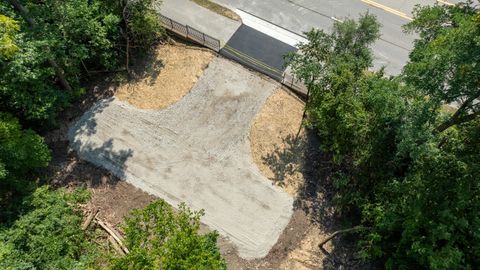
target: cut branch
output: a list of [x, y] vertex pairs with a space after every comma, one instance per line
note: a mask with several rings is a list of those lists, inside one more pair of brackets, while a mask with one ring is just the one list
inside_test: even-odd
[[110, 237], [109, 235], [108, 239], [109, 241], [112, 245], [115, 250], [119, 255], [124, 256], [125, 254], [125, 253], [120, 246], [111, 235]]
[[129, 252], [128, 248], [123, 245], [123, 239], [113, 227], [106, 222], [101, 221], [100, 219], [96, 218], [96, 222], [112, 237], [113, 237], [118, 244], [127, 255]]
[[341, 230], [336, 231], [329, 236], [318, 245], [318, 246], [322, 251], [324, 253], [327, 255], [330, 255], [330, 253], [324, 249], [324, 245], [335, 237], [341, 234], [357, 232], [356, 231], [364, 230], [368, 229], [367, 227], [359, 226], [355, 226], [355, 227], [347, 229]]
[[85, 221], [82, 225], [82, 227], [81, 225], [82, 230], [86, 230], [89, 226], [94, 218], [95, 218], [99, 211], [98, 209], [94, 209], [94, 210], [90, 212]]

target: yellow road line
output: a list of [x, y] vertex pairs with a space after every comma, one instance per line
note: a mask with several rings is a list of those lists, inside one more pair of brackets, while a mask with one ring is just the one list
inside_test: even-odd
[[241, 57], [241, 58], [245, 58], [246, 60], [255, 64], [271, 70], [276, 72], [280, 72], [280, 71], [264, 63], [257, 59], [250, 56], [228, 45], [227, 44], [224, 48], [237, 55]]
[[390, 13], [394, 14], [398, 16], [406, 19], [411, 21], [413, 19], [402, 12], [389, 7], [379, 3], [375, 2], [371, 0], [360, 0], [363, 2], [367, 4], [383, 10]]
[[456, 5], [454, 4], [446, 1], [440, 0], [435, 0], [438, 2], [446, 5], [452, 6]]
[[234, 48], [228, 45], [227, 44], [224, 48], [240, 57], [250, 62], [263, 68], [271, 71], [280, 75], [283, 73], [281, 71], [262, 62], [242, 52], [241, 52]]

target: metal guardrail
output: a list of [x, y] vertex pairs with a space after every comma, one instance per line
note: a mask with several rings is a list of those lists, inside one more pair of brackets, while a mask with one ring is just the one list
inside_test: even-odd
[[300, 80], [295, 78], [294, 76], [284, 73], [283, 76], [281, 83], [289, 87], [294, 90], [299, 92], [305, 95], [307, 95], [308, 90], [304, 83]]
[[263, 62], [235, 49], [227, 45], [222, 50], [220, 42], [218, 39], [214, 38], [187, 25], [184, 25], [160, 14], [161, 21], [166, 29], [170, 30], [183, 37], [194, 41], [202, 45], [222, 54], [262, 73], [269, 76], [294, 90], [299, 92], [305, 96], [307, 92], [307, 89], [303, 82]]
[[214, 38], [187, 25], [184, 25], [173, 20], [165, 16], [160, 14], [160, 20], [164, 25], [166, 29], [170, 30], [183, 37], [192, 40], [196, 42], [217, 52], [219, 52], [221, 47], [219, 40]]

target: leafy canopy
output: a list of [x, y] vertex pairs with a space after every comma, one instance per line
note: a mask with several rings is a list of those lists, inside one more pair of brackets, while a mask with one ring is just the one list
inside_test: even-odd
[[[436, 7], [417, 9], [417, 16], [410, 26], [420, 25], [421, 33], [403, 76], [387, 78], [382, 71], [366, 71], [371, 65], [372, 54], [368, 46], [379, 36], [374, 32], [364, 40], [365, 29], [378, 29], [378, 22], [367, 14], [354, 23], [350, 20], [335, 25], [331, 35], [316, 29], [307, 34], [310, 43], [300, 45], [300, 53], [290, 55], [288, 59], [296, 75], [306, 82], [309, 92], [306, 123], [319, 134], [322, 149], [333, 156], [334, 183], [338, 213], [351, 217], [350, 222], [368, 228], [360, 233], [360, 254], [369, 259], [378, 259], [388, 269], [472, 269], [479, 264], [478, 255], [480, 248], [479, 233], [480, 183], [478, 179], [480, 164], [479, 143], [480, 123], [475, 112], [478, 103], [469, 100], [476, 97], [478, 68], [476, 68], [478, 49], [478, 10], [472, 11], [472, 7]], [[444, 116], [440, 109], [442, 104], [457, 100], [465, 102], [453, 116]], [[433, 18], [453, 20], [452, 25], [443, 25]], [[454, 46], [456, 40], [461, 43], [460, 49]], [[449, 130], [441, 127], [444, 120]]]
[[126, 219], [124, 229], [126, 236], [126, 245], [129, 249], [130, 253], [124, 257], [115, 258], [112, 263], [111, 269], [188, 269], [226, 269], [226, 265], [216, 245], [218, 234], [215, 232], [208, 233], [203, 235], [199, 234], [200, 224], [200, 218], [204, 212], [193, 212], [183, 204], [180, 205], [178, 212], [174, 211], [171, 206], [161, 199], [142, 209], [135, 209]]
[[436, 104], [457, 104], [459, 108], [454, 115], [447, 118], [436, 130], [440, 132], [454, 125], [473, 120], [480, 115], [480, 104], [477, 102], [480, 96], [480, 9], [473, 5], [472, 0], [455, 6], [445, 6], [441, 5], [418, 7], [414, 10], [414, 20], [404, 27], [408, 32], [417, 32], [420, 38], [415, 41], [414, 48], [410, 54], [410, 60], [404, 69], [405, 81], [426, 95]]
[[87, 242], [84, 231], [80, 230], [81, 216], [75, 212], [72, 204], [78, 203], [79, 198], [87, 198], [81, 194], [69, 195], [60, 190], [54, 192], [45, 186], [38, 189], [23, 201], [25, 212], [10, 228], [0, 228], [0, 268], [9, 270], [32, 269], [86, 269], [94, 262], [95, 250], [92, 245]]
[[13, 57], [19, 49], [15, 42], [15, 35], [19, 32], [20, 28], [17, 22], [11, 18], [7, 16], [0, 14], [0, 59], [7, 59]]

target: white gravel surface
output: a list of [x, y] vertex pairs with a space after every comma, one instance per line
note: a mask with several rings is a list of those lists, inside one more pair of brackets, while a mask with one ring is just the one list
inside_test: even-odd
[[205, 215], [202, 222], [226, 237], [236, 245], [240, 256], [246, 259], [260, 258], [266, 255], [275, 243], [290, 219], [292, 212], [293, 198], [276, 186], [262, 175], [252, 160], [248, 138], [250, 124], [256, 114], [276, 87], [277, 83], [259, 76], [228, 60], [215, 58], [190, 93], [174, 105], [164, 110], [141, 110], [114, 98], [100, 101], [68, 130], [71, 146], [82, 158], [107, 169], [128, 182], [175, 205], [183, 201], [193, 209], [205, 209]]

